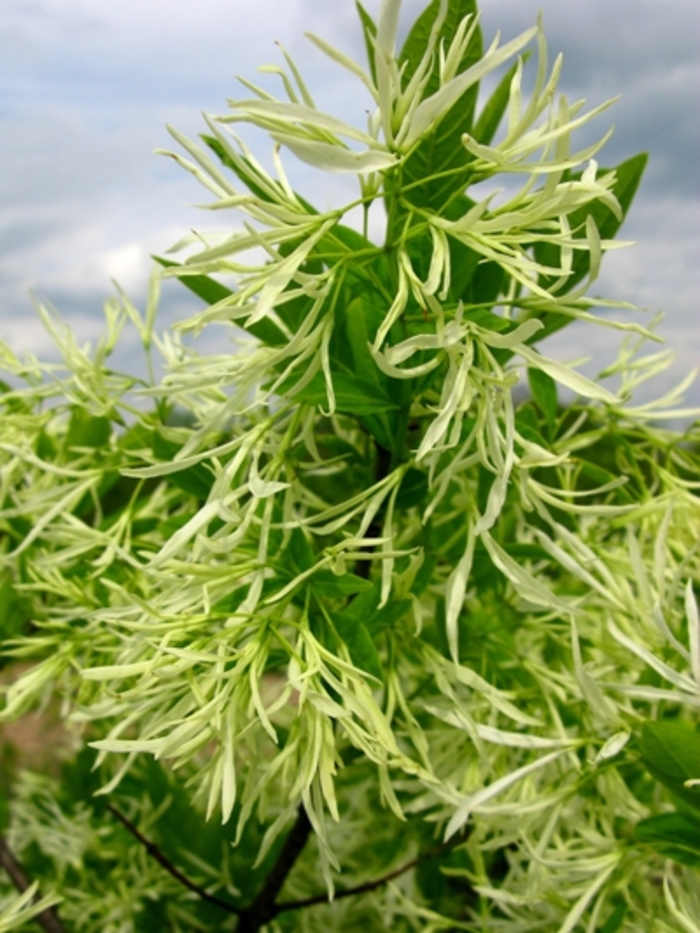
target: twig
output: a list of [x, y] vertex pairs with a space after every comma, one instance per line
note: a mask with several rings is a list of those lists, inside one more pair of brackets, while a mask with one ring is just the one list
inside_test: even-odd
[[170, 861], [155, 844], [146, 839], [134, 825], [113, 805], [107, 803], [107, 808], [122, 824], [144, 847], [151, 856], [174, 878], [182, 885], [196, 894], [202, 899], [230, 913], [241, 914], [241, 909], [228, 902], [210, 894], [201, 887], [190, 880], [175, 866]]
[[[145, 838], [135, 826], [114, 805], [108, 804], [107, 808], [144, 847], [151, 856], [178, 882], [204, 900], [240, 917], [236, 933], [258, 933], [259, 929], [283, 911], [297, 910], [327, 902], [328, 898], [326, 893], [294, 901], [277, 902], [276, 899], [295, 863], [305, 846], [311, 831], [311, 825], [303, 806], [299, 807], [296, 820], [277, 859], [269, 872], [261, 889], [248, 907], [240, 908], [209, 894], [175, 867], [156, 845]], [[373, 891], [428, 860], [435, 858], [462, 843], [468, 838], [468, 830], [448, 841], [436, 846], [379, 878], [335, 893], [336, 900]], [[66, 933], [60, 925], [52, 927], [45, 926], [46, 933]]]
[[237, 933], [257, 933], [261, 926], [273, 919], [284, 907], [275, 903], [276, 899], [296, 861], [304, 847], [312, 828], [304, 807], [300, 805], [296, 820], [277, 859], [268, 874], [262, 887], [251, 904], [241, 912]]
[[[15, 857], [4, 838], [0, 835], [0, 864], [6, 871], [16, 889], [22, 894], [30, 887], [31, 883], [22, 866]], [[50, 907], [36, 915], [35, 919], [41, 926], [46, 933], [67, 933], [54, 907]], [[34, 897], [34, 903], [38, 902], [40, 898], [38, 892]]]
[[[370, 892], [386, 884], [395, 878], [409, 871], [424, 862], [437, 857], [443, 853], [454, 848], [468, 839], [468, 832], [465, 831], [447, 842], [441, 844], [421, 854], [412, 860], [377, 879], [363, 883], [357, 886], [336, 892], [334, 896], [335, 900]], [[287, 910], [295, 910], [319, 904], [328, 902], [328, 895], [324, 893], [307, 898], [289, 902], [283, 902], [276, 905], [277, 913]]]

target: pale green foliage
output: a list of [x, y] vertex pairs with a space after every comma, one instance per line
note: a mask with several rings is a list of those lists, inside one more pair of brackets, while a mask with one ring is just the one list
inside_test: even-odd
[[[549, 74], [541, 25], [480, 55], [480, 30], [470, 2], [434, 4], [396, 55], [397, 1], [384, 0], [369, 73], [316, 37], [314, 43], [359, 78], [378, 106], [365, 132], [318, 111], [293, 62], [280, 74], [288, 101], [244, 81], [256, 97], [232, 103], [232, 115], [209, 118], [208, 152], [172, 130], [188, 157], [172, 155], [215, 195], [212, 210], [236, 210], [239, 222], [223, 234], [197, 233], [174, 248], [195, 250], [165, 269], [207, 300], [207, 307], [164, 336], [154, 334], [156, 284], [143, 319], [125, 297], [108, 306], [109, 335], [92, 358], [47, 311], [40, 311], [63, 354], [63, 367], [18, 361], [5, 349], [3, 366], [28, 385], [2, 394], [0, 568], [28, 609], [34, 630], [8, 647], [7, 655], [38, 661], [6, 693], [3, 718], [16, 717], [56, 692], [66, 720], [98, 753], [103, 794], [121, 793], [145, 754], [181, 773], [200, 811], [233, 827], [225, 844], [263, 864], [303, 803], [316, 835], [285, 890], [299, 898], [317, 893], [320, 873], [329, 891], [381, 875], [418, 851], [431, 833], [448, 838], [469, 825], [471, 832], [446, 870], [456, 884], [433, 901], [410, 872], [362, 897], [279, 917], [269, 929], [455, 929], [454, 904], [467, 929], [495, 932], [595, 930], [622, 904], [621, 930], [696, 929], [700, 892], [694, 868], [653, 855], [631, 837], [638, 821], [667, 809], [630, 740], [646, 720], [696, 718], [700, 699], [700, 634], [694, 590], [700, 580], [698, 456], [656, 421], [677, 416], [684, 386], [657, 405], [631, 406], [630, 392], [669, 361], [640, 350], [650, 331], [594, 315], [604, 301], [586, 295], [630, 201], [644, 160], [601, 171], [593, 158], [602, 144], [572, 152], [570, 134], [596, 114], [555, 96], [561, 59]], [[48, 851], [63, 818], [24, 784], [10, 833], [19, 848], [41, 845], [76, 930], [141, 930], [132, 913], [142, 898], [169, 902], [171, 929], [191, 929], [186, 896], [135, 845], [115, 855], [114, 888], [85, 905], [96, 876], [84, 853], [119, 844], [91, 826], [87, 806], [71, 811], [72, 843]], [[537, 351], [533, 344], [574, 318], [637, 333], [608, 374], [621, 376], [619, 394]], [[494, 144], [488, 106], [478, 120], [449, 128], [480, 80], [537, 38], [539, 59], [534, 93], [523, 102], [521, 58], [489, 106], [506, 114], [505, 136]], [[358, 175], [359, 199], [320, 214], [292, 189], [284, 171], [280, 146], [315, 168]], [[167, 375], [144, 390], [104, 365], [127, 317], [164, 356]], [[272, 176], [226, 125], [244, 122], [268, 131], [274, 142]], [[474, 202], [463, 192], [504, 172], [527, 175], [523, 188], [501, 204], [493, 193]], [[374, 212], [386, 206], [386, 237], [380, 246], [342, 222], [357, 207]], [[200, 356], [177, 336], [216, 326], [235, 337], [224, 353]], [[222, 867], [218, 850], [197, 868], [244, 903], [253, 895]], [[536, 400], [519, 404], [513, 392], [527, 368]], [[368, 852], [377, 836], [394, 834], [404, 847]], [[558, 407], [556, 383], [580, 399], [568, 409]], [[148, 820], [153, 806], [133, 798], [132, 816]], [[247, 833], [256, 820], [262, 827], [253, 852]], [[232, 292], [209, 276], [236, 277]], [[77, 874], [61, 885], [64, 862]]]
[[35, 901], [38, 889], [38, 882], [34, 882], [20, 897], [12, 897], [8, 905], [4, 910], [2, 901], [0, 901], [0, 932], [5, 933], [14, 929], [20, 929], [32, 920], [37, 914], [61, 901], [59, 897], [50, 895]]

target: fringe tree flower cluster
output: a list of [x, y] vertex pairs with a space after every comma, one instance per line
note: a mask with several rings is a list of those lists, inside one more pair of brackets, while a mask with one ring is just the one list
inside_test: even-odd
[[[200, 144], [170, 130], [184, 154], [168, 152], [214, 196], [207, 209], [235, 213], [222, 232], [196, 231], [159, 260], [162, 276], [176, 277], [207, 305], [165, 335], [156, 333], [157, 277], [143, 316], [123, 294], [107, 304], [108, 334], [94, 352], [80, 346], [49, 309], [39, 309], [63, 356], [61, 365], [17, 359], [5, 345], [0, 446], [0, 618], [5, 658], [31, 662], [5, 692], [1, 719], [10, 720], [54, 697], [80, 751], [60, 783], [28, 774], [18, 779], [8, 819], [7, 844], [50, 892], [39, 904], [5, 890], [0, 930], [44, 926], [41, 911], [56, 905], [65, 925], [82, 930], [348, 930], [623, 931], [699, 929], [700, 633], [696, 593], [700, 578], [700, 468], [697, 427], [681, 435], [658, 424], [681, 416], [684, 384], [655, 404], [632, 406], [632, 390], [669, 362], [663, 353], [643, 354], [654, 331], [598, 313], [621, 304], [588, 295], [606, 251], [628, 245], [615, 238], [645, 168], [644, 154], [607, 169], [595, 160], [606, 139], [576, 152], [571, 136], [599, 113], [556, 93], [562, 57], [550, 69], [541, 22], [513, 40], [484, 47], [474, 0], [434, 0], [396, 51], [400, 0], [383, 0], [377, 23], [358, 7], [369, 56], [367, 70], [314, 35], [313, 43], [358, 79], [375, 104], [364, 130], [319, 110], [293, 61], [261, 69], [280, 78], [284, 99], [244, 79], [250, 98], [230, 101], [230, 113], [210, 117]], [[620, 376], [618, 393], [545, 354], [543, 340], [574, 320], [627, 332], [618, 362], [601, 376]], [[357, 199], [321, 212], [292, 188], [283, 164], [291, 155], [312, 169], [357, 176]], [[146, 384], [110, 371], [107, 360], [126, 322], [138, 328], [147, 356], [157, 347], [167, 372]], [[269, 172], [236, 131], [239, 124], [265, 130], [273, 142]], [[220, 353], [199, 354], [182, 334], [225, 336]], [[477, 106], [479, 81], [509, 63], [491, 98]], [[538, 58], [533, 91], [523, 95], [523, 65], [534, 41]], [[516, 194], [493, 190], [501, 174], [523, 176]], [[561, 406], [558, 386], [576, 394], [575, 403]]]

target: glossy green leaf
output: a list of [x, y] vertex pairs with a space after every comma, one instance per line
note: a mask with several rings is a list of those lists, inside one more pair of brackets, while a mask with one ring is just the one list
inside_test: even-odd
[[[584, 489], [593, 489], [612, 482], [619, 477], [619, 473], [614, 473], [597, 464], [581, 457], [578, 461], [578, 487]], [[620, 486], [615, 491], [615, 498], [624, 503], [634, 503], [634, 497], [626, 486]]]
[[[606, 205], [600, 202], [579, 209], [570, 215], [569, 220], [572, 229], [581, 228], [578, 235], [582, 237], [588, 215], [593, 217], [602, 240], [614, 238], [626, 216], [640, 183], [648, 161], [648, 155], [643, 152], [621, 163], [615, 168], [616, 180], [612, 190], [621, 206], [623, 221], [619, 220]], [[587, 251], [576, 250], [574, 256], [571, 273], [561, 290], [561, 294], [566, 294], [585, 278], [590, 268], [590, 258]], [[529, 342], [536, 343], [569, 324], [574, 318], [551, 313], [547, 315], [544, 321], [545, 325]], [[534, 250], [535, 260], [543, 265], [557, 267], [560, 263], [560, 249], [550, 244], [537, 243]], [[545, 287], [552, 286], [554, 279], [547, 277], [542, 277], [541, 284]], [[571, 180], [579, 179], [582, 173], [570, 173], [567, 177]], [[605, 174], [606, 169], [599, 169], [599, 175]]]
[[[504, 270], [497, 263], [483, 260], [480, 254], [450, 237], [449, 242], [453, 271], [453, 279], [450, 291], [454, 300], [462, 300], [466, 304], [487, 305], [494, 304], [503, 290], [506, 280]], [[453, 219], [463, 215], [474, 202], [465, 197], [455, 200], [446, 215]], [[468, 313], [470, 318], [493, 318], [498, 316], [483, 308]], [[493, 329], [505, 329], [509, 322], [500, 317], [501, 324]]]
[[403, 478], [396, 500], [396, 506], [402, 509], [407, 509], [419, 506], [423, 504], [426, 498], [428, 491], [428, 478], [426, 472], [413, 468], [409, 468]]
[[544, 427], [537, 415], [535, 407], [532, 401], [518, 407], [515, 418], [515, 426], [517, 431], [525, 440], [546, 448], [547, 444], [542, 432]]
[[[439, 13], [441, 0], [433, 0], [421, 13], [409, 32], [398, 58], [399, 64], [405, 65], [404, 83], [408, 83], [415, 72], [427, 48], [431, 31]], [[436, 49], [439, 49], [441, 42], [449, 46], [459, 24], [465, 17], [476, 15], [477, 9], [475, 0], [450, 0], [447, 12], [439, 34]], [[423, 94], [424, 99], [435, 93], [439, 86], [439, 63], [436, 55], [430, 79]], [[480, 36], [477, 44], [476, 40], [470, 47], [457, 72], [464, 71], [470, 62], [481, 56], [481, 41]], [[479, 50], [477, 55], [477, 45]]]
[[[202, 275], [183, 275], [179, 280], [191, 291], [209, 305], [211, 305], [223, 300], [233, 294], [232, 290], [208, 276]], [[153, 256], [154, 260], [165, 268], [184, 268], [182, 264], [167, 259], [159, 256]]]
[[370, 74], [376, 85], [376, 68], [373, 39], [376, 37], [377, 29], [375, 22], [359, 1], [360, 0], [356, 0], [356, 7], [361, 21]]
[[375, 645], [367, 628], [359, 619], [352, 615], [345, 613], [341, 613], [333, 616], [333, 623], [340, 637], [348, 647], [352, 661], [361, 669], [381, 680], [383, 676], [381, 661]]
[[300, 528], [294, 528], [291, 533], [288, 540], [285, 551], [283, 556], [288, 556], [292, 561], [294, 570], [290, 572], [290, 577], [303, 572], [311, 568], [315, 562], [315, 554], [307, 537]]
[[[168, 482], [191, 495], [203, 500], [207, 499], [213, 483], [213, 476], [210, 470], [202, 463], [198, 463], [176, 472], [168, 474]], [[180, 445], [166, 438], [159, 432], [154, 431], [152, 441], [152, 450], [155, 457], [160, 460], [172, 462], [180, 449]]]
[[656, 815], [638, 822], [634, 830], [633, 839], [638, 842], [650, 846], [661, 855], [691, 867], [700, 868], [700, 819], [689, 813], [675, 812]]
[[372, 589], [372, 583], [361, 577], [351, 573], [338, 575], [329, 570], [320, 570], [313, 574], [309, 581], [311, 587], [317, 595], [326, 598], [342, 598], [360, 593], [364, 590]]
[[[219, 158], [224, 165], [236, 174], [239, 180], [243, 182], [252, 194], [264, 201], [273, 200], [265, 189], [256, 183], [256, 174], [249, 162], [242, 154], [239, 163], [234, 162], [220, 141], [216, 137], [205, 134], [201, 134], [200, 138]], [[295, 196], [299, 202], [309, 214], [318, 214], [317, 210], [306, 200], [295, 191]]]
[[[471, 159], [461, 142], [462, 133], [471, 132], [478, 91], [478, 84], [468, 89], [442, 119], [436, 128], [421, 141], [415, 151], [404, 164], [402, 172], [402, 185], [410, 202], [420, 207], [428, 207], [440, 214], [452, 197], [463, 192], [470, 177], [469, 163]], [[399, 58], [406, 66], [405, 81], [410, 80], [426, 49], [430, 32], [439, 10], [439, 0], [434, 0], [417, 20], [407, 38]], [[441, 40], [448, 44], [461, 20], [466, 16], [476, 14], [476, 0], [452, 0], [439, 35], [438, 48]], [[481, 32], [478, 27], [456, 72], [461, 73], [478, 61], [482, 54]], [[424, 99], [437, 91], [439, 84], [438, 59], [436, 54], [431, 77], [423, 94]]]
[[406, 614], [412, 610], [412, 604], [410, 600], [399, 600], [391, 599], [380, 609], [379, 605], [381, 600], [381, 581], [373, 581], [370, 588], [361, 590], [357, 596], [353, 598], [343, 615], [348, 615], [363, 623], [372, 636], [379, 634], [383, 630], [392, 626]]
[[[511, 83], [517, 69], [517, 64], [511, 67], [503, 77], [483, 108], [472, 129], [472, 135], [476, 141], [483, 145], [490, 145], [508, 106]], [[524, 62], [530, 57], [530, 53], [526, 52], [521, 56]]]
[[65, 443], [67, 448], [103, 448], [108, 446], [111, 435], [111, 426], [109, 418], [102, 416], [92, 416], [84, 408], [74, 407], [70, 419], [66, 436]]
[[[477, 324], [482, 328], [490, 330], [496, 333], [500, 333], [514, 328], [512, 322], [493, 312], [484, 308], [476, 308], [465, 313], [465, 317]], [[493, 264], [485, 264], [489, 266]]]
[[700, 779], [700, 733], [687, 722], [676, 720], [663, 720], [644, 723], [641, 738], [641, 756], [649, 772], [676, 796], [700, 810], [700, 786], [686, 787], [685, 781]]
[[386, 449], [390, 448], [394, 440], [394, 430], [392, 426], [392, 414], [399, 406], [392, 393], [403, 386], [394, 384], [378, 368], [369, 350], [369, 344], [373, 342], [382, 317], [381, 303], [371, 300], [371, 296], [360, 295], [350, 299], [347, 306], [339, 305], [336, 314], [336, 324], [331, 350], [331, 361], [334, 374], [333, 378], [339, 410], [344, 410], [338, 400], [338, 388], [348, 376], [356, 387], [362, 381], [367, 388], [365, 395], [376, 399], [348, 412], [358, 416], [371, 435]]
[[9, 573], [3, 572], [0, 576], [0, 643], [16, 636], [22, 632], [29, 618], [30, 604], [15, 588]]
[[138, 450], [151, 450], [153, 442], [153, 432], [147, 425], [138, 423], [129, 427], [120, 437], [118, 443], [119, 448], [125, 451]]
[[[363, 298], [359, 297], [352, 300], [345, 311], [343, 323], [344, 335], [347, 339], [345, 358], [346, 364], [350, 363], [346, 349], [350, 349], [351, 367], [352, 371], [367, 384], [382, 386], [387, 382], [386, 378], [377, 366], [369, 350], [369, 346], [373, 341], [376, 334], [376, 327], [372, 327], [370, 310]], [[378, 317], [377, 326], [381, 323], [381, 316]]]
[[598, 933], [617, 933], [621, 930], [628, 912], [627, 904], [621, 903], [616, 905], [604, 924], [599, 929]]
[[391, 429], [391, 418], [392, 410], [388, 411], [384, 410], [379, 413], [373, 414], [358, 415], [358, 421], [383, 450], [391, 451], [396, 440]]
[[558, 408], [557, 386], [552, 377], [537, 368], [528, 368], [527, 373], [529, 385], [534, 399], [545, 417], [550, 433], [554, 431]]
[[39, 434], [36, 443], [35, 452], [39, 458], [46, 461], [50, 461], [54, 459], [57, 453], [58, 447], [56, 440], [49, 432], [42, 430]]
[[[200, 298], [209, 306], [223, 300], [233, 294], [227, 287], [206, 275], [196, 274], [198, 275], [182, 275], [177, 278], [184, 286]], [[248, 328], [249, 332], [267, 344], [273, 346], [283, 345], [287, 339], [283, 333], [275, 323], [267, 319], [264, 319]], [[159, 256], [152, 256], [153, 259], [165, 268], [182, 267], [182, 264], [177, 263]]]
[[[334, 372], [332, 376], [337, 410], [348, 414], [363, 415], [387, 412], [398, 407], [387, 397], [378, 386], [340, 372]], [[326, 384], [322, 373], [317, 373], [304, 388], [291, 396], [295, 401], [326, 408], [328, 404]], [[290, 377], [278, 390], [279, 395], [283, 396], [292, 391], [298, 380]]]

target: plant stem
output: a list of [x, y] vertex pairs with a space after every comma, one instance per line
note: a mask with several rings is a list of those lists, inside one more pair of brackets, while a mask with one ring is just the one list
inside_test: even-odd
[[144, 847], [151, 856], [174, 878], [183, 886], [195, 893], [202, 899], [230, 913], [237, 914], [241, 913], [240, 909], [228, 902], [211, 895], [184, 875], [177, 867], [172, 864], [156, 845], [144, 837], [136, 827], [113, 805], [107, 803], [107, 808], [122, 824]]
[[[377, 879], [363, 883], [354, 887], [338, 891], [334, 894], [334, 900], [368, 893], [386, 884], [395, 878], [411, 870], [426, 861], [439, 856], [466, 841], [469, 832], [463, 832], [449, 841], [441, 844], [425, 852], [398, 868], [391, 871]], [[328, 902], [328, 895], [325, 893], [292, 902], [282, 902], [276, 905], [276, 911], [295, 910]]]
[[[269, 872], [261, 889], [248, 907], [241, 909], [208, 893], [190, 880], [170, 862], [155, 844], [146, 839], [134, 825], [112, 805], [108, 803], [107, 808], [143, 846], [158, 863], [181, 884], [204, 900], [240, 917], [236, 933], [258, 933], [259, 929], [283, 911], [297, 910], [327, 902], [327, 892], [295, 901], [277, 902], [277, 897], [306, 844], [312, 828], [303, 805], [298, 808], [296, 820], [277, 859]], [[371, 892], [421, 864], [454, 848], [468, 839], [468, 831], [464, 831], [449, 841], [436, 846], [397, 868], [376, 879], [335, 893], [336, 900]], [[0, 864], [6, 868], [16, 886], [22, 893], [30, 883], [0, 836]], [[47, 933], [66, 933], [54, 911], [48, 909], [37, 918]], [[53, 918], [48, 923], [41, 920], [50, 913]]]
[[[16, 889], [22, 894], [30, 887], [31, 883], [22, 866], [15, 857], [4, 838], [0, 835], [0, 866], [5, 869]], [[67, 933], [54, 907], [50, 907], [36, 915], [35, 919], [46, 933]], [[34, 898], [35, 903], [39, 901], [40, 897], [37, 892]]]
[[277, 859], [268, 874], [262, 887], [251, 904], [241, 912], [237, 933], [255, 933], [278, 914], [282, 908], [275, 901], [295, 863], [305, 846], [311, 831], [311, 825], [304, 808], [300, 805], [296, 820]]

